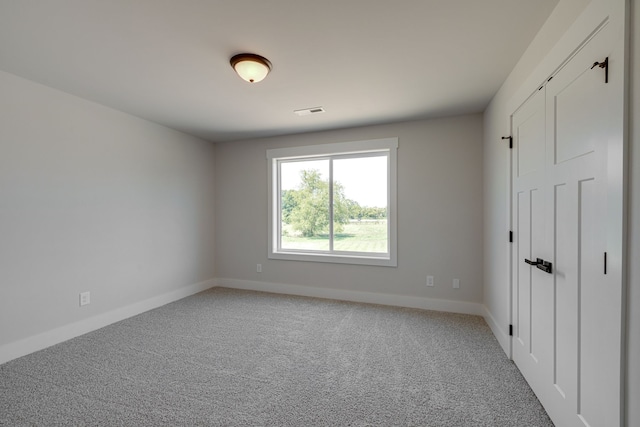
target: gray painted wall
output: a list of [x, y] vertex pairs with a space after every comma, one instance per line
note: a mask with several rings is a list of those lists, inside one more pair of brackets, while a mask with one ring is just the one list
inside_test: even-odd
[[[214, 145], [172, 130], [0, 71], [0, 247], [0, 346], [29, 337], [213, 278], [214, 274]], [[79, 308], [79, 292], [91, 291], [91, 305]]]
[[[302, 286], [472, 302], [479, 303], [482, 299], [482, 121], [481, 114], [441, 119], [428, 120], [218, 144], [216, 154], [216, 272], [219, 278], [298, 285]], [[266, 149], [373, 139], [398, 136], [398, 268], [274, 260], [267, 260], [267, 170]], [[435, 276], [436, 287], [427, 288], [425, 284], [427, 274]], [[453, 278], [461, 279], [461, 289], [454, 290], [451, 283]], [[262, 273], [255, 272], [258, 262], [264, 267]]]

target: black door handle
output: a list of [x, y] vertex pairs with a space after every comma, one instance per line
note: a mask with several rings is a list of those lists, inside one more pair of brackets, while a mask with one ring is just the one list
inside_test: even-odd
[[552, 274], [552, 263], [544, 260], [540, 258], [537, 258], [536, 261], [532, 261], [528, 259], [525, 258], [524, 261], [528, 264], [534, 266], [543, 271], [547, 273]]
[[552, 274], [552, 263], [547, 261], [544, 261], [540, 264], [536, 265], [537, 268], [547, 273]]

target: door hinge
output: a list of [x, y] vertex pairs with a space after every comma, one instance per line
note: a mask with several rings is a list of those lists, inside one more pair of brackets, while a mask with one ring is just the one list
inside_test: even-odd
[[509, 326], [509, 336], [513, 336], [513, 326], [511, 323]]
[[604, 273], [606, 276], [607, 272], [607, 252], [604, 252]]
[[513, 241], [513, 232], [511, 231], [509, 231], [509, 243], [512, 243]]
[[513, 140], [512, 136], [505, 136], [507, 137], [502, 137], [503, 140], [507, 140], [508, 138], [509, 142], [509, 148], [512, 149], [513, 147]]

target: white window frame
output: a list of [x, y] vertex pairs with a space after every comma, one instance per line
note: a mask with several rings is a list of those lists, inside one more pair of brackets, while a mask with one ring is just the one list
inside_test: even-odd
[[[369, 265], [397, 267], [397, 158], [398, 138], [385, 138], [381, 139], [274, 149], [267, 150], [268, 172], [268, 258], [271, 259]], [[280, 243], [281, 227], [279, 162], [293, 160], [312, 160], [325, 158], [329, 156], [352, 157], [364, 157], [376, 153], [384, 153], [387, 157], [388, 164], [387, 187], [387, 221], [388, 253], [369, 253], [355, 252], [282, 249]]]

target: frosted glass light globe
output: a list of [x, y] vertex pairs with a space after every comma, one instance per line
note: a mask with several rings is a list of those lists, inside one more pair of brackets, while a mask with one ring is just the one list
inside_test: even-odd
[[270, 70], [270, 62], [261, 56], [253, 54], [239, 54], [231, 58], [231, 65], [239, 76], [246, 81], [252, 83], [260, 82], [262, 80], [266, 77]]

